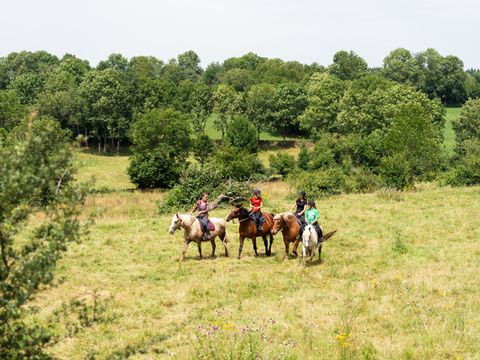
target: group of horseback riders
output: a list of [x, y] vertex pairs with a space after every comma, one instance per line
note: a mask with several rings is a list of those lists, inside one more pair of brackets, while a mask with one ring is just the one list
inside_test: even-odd
[[[319, 238], [322, 238], [322, 230], [318, 222], [319, 214], [314, 201], [313, 200], [307, 201], [305, 191], [301, 191], [295, 203], [290, 211], [295, 210], [294, 213], [300, 226], [300, 232], [296, 240], [300, 240], [304, 229], [308, 225], [313, 225], [318, 234]], [[203, 240], [207, 240], [210, 238], [210, 234], [208, 216], [209, 206], [207, 193], [202, 193], [200, 198], [195, 204], [191, 212], [192, 216], [196, 212], [196, 217], [199, 221], [201, 225], [203, 233]], [[265, 219], [262, 214], [263, 200], [262, 200], [260, 189], [254, 189], [252, 196], [249, 200], [250, 204], [250, 209], [249, 213], [250, 217], [254, 222], [257, 228], [257, 232], [260, 233], [263, 231], [263, 224], [265, 223]]]

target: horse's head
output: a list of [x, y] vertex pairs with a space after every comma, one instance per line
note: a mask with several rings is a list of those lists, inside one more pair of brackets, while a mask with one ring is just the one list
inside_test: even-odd
[[182, 218], [177, 214], [176, 214], [172, 216], [171, 223], [169, 230], [169, 233], [172, 234], [182, 226], [183, 222]]
[[227, 217], [226, 220], [228, 222], [236, 218], [240, 218], [239, 217], [244, 209], [242, 205], [241, 204], [237, 204], [230, 212]]
[[285, 226], [285, 221], [283, 212], [279, 214], [275, 215], [273, 219], [273, 224], [271, 232], [274, 236], [275, 235]]

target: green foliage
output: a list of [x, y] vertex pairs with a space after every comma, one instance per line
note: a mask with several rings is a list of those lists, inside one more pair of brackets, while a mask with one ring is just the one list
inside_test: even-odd
[[407, 104], [399, 107], [397, 114], [394, 117], [392, 124], [387, 133], [384, 142], [384, 149], [387, 154], [402, 153], [405, 155], [405, 159], [409, 164], [409, 168], [413, 175], [428, 178], [435, 174], [440, 168], [443, 158], [441, 146], [443, 140], [439, 134], [439, 129], [436, 127], [428, 113], [418, 104]]
[[19, 123], [21, 119], [25, 117], [26, 113], [26, 109], [21, 103], [19, 97], [13, 91], [0, 90], [0, 128], [3, 128], [7, 130], [10, 130]]
[[275, 110], [275, 87], [269, 84], [261, 83], [262, 84], [253, 85], [244, 97], [246, 114], [251, 122], [254, 124], [257, 131], [257, 137], [259, 138], [261, 129], [267, 128], [270, 124], [272, 122]]
[[299, 118], [304, 111], [307, 105], [307, 97], [304, 87], [300, 84], [293, 82], [285, 82], [276, 86], [276, 89], [274, 97], [274, 113], [273, 111], [270, 127], [285, 138], [289, 134], [299, 134]]
[[182, 175], [178, 182], [167, 195], [165, 199], [158, 204], [160, 213], [170, 213], [171, 211], [190, 208], [199, 198], [204, 191], [213, 199], [222, 194], [230, 197], [247, 196], [251, 189], [247, 182], [239, 182], [226, 179], [222, 172], [215, 163], [211, 163], [201, 168], [193, 167], [188, 168]]
[[258, 149], [258, 142], [257, 133], [253, 124], [247, 120], [244, 116], [238, 116], [233, 118], [230, 122], [227, 132], [226, 137], [227, 144], [234, 147], [244, 151], [252, 153], [256, 153]]
[[264, 170], [263, 166], [254, 153], [250, 153], [245, 150], [230, 146], [226, 146], [219, 149], [209, 161], [216, 166], [217, 166], [223, 178], [230, 178], [234, 180], [243, 181], [251, 179], [263, 174]]
[[405, 153], [394, 153], [393, 155], [387, 156], [382, 158], [379, 169], [379, 174], [381, 178], [387, 187], [391, 187], [400, 190], [405, 190], [411, 188], [413, 185], [414, 181], [410, 165], [408, 161]]
[[342, 80], [352, 80], [361, 77], [366, 74], [368, 70], [368, 66], [365, 60], [358, 55], [352, 51], [349, 52], [345, 51], [338, 51], [334, 56], [332, 65], [330, 65], [329, 70], [331, 74], [336, 76]]
[[335, 123], [337, 115], [340, 110], [340, 101], [346, 88], [346, 84], [335, 76], [327, 73], [320, 74], [318, 73], [312, 76], [307, 88], [307, 93], [308, 105], [304, 113], [300, 118], [300, 127], [311, 134], [318, 132], [331, 131], [335, 129]]
[[452, 123], [454, 131], [455, 131], [458, 145], [469, 139], [480, 139], [480, 99], [469, 99], [462, 108], [460, 115], [458, 119]]
[[296, 166], [295, 157], [287, 153], [281, 152], [277, 152], [274, 156], [272, 153], [269, 157], [269, 163], [271, 168], [277, 173], [282, 175], [286, 175], [294, 171]]
[[132, 126], [131, 137], [133, 145], [130, 165], [128, 169], [128, 173], [132, 182], [141, 188], [165, 188], [172, 187], [181, 174], [183, 170], [187, 165], [186, 161], [190, 147], [190, 130], [188, 118], [183, 114], [171, 109], [164, 110], [152, 110], [144, 114], [139, 115], [136, 121]]
[[298, 155], [298, 159], [297, 164], [299, 168], [303, 170], [307, 170], [308, 168], [309, 156], [309, 152], [306, 146], [302, 142], [300, 149], [300, 151]]
[[213, 110], [218, 116], [215, 120], [215, 126], [222, 134], [222, 140], [224, 136], [227, 129], [229, 120], [233, 115], [238, 114], [240, 105], [240, 97], [232, 87], [228, 85], [224, 84], [219, 84], [215, 89], [212, 96], [213, 106]]
[[452, 168], [445, 176], [445, 183], [449, 185], [456, 186], [475, 185], [480, 184], [480, 139], [468, 139], [463, 142], [460, 147], [462, 154], [463, 154]]
[[[83, 230], [79, 219], [80, 211], [79, 207], [83, 202], [87, 192], [71, 181], [65, 181], [73, 176], [72, 156], [67, 146], [60, 147], [54, 154], [50, 153], [49, 131], [47, 129], [35, 133], [32, 131], [26, 136], [26, 140], [0, 146], [0, 170], [3, 174], [0, 178], [0, 242], [1, 246], [0, 277], [0, 359], [19, 359], [30, 358], [35, 359], [50, 358], [43, 350], [52, 336], [47, 325], [42, 325], [28, 317], [33, 310], [25, 305], [42, 287], [52, 283], [56, 264], [66, 250], [69, 243], [79, 240]], [[35, 202], [45, 191], [51, 195], [42, 202]], [[27, 219], [34, 216], [38, 218], [36, 225], [32, 225]]]
[[297, 192], [302, 190], [306, 192], [308, 196], [313, 198], [318, 197], [323, 197], [329, 195], [339, 194], [343, 192], [349, 192], [350, 190], [348, 178], [340, 167], [331, 167], [326, 169], [306, 172], [302, 171], [289, 176], [289, 181], [293, 186]]
[[212, 154], [214, 150], [214, 144], [208, 135], [204, 134], [200, 134], [193, 144], [193, 153], [195, 158], [199, 163], [203, 165]]

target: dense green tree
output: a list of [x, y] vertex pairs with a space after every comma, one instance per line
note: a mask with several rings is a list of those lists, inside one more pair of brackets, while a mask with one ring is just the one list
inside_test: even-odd
[[217, 114], [217, 116], [214, 122], [215, 127], [222, 133], [222, 139], [223, 139], [228, 126], [229, 119], [234, 115], [240, 113], [240, 103], [241, 99], [239, 95], [231, 86], [224, 84], [219, 84], [214, 90], [212, 96], [213, 112]]
[[243, 92], [249, 89], [255, 82], [255, 80], [252, 71], [244, 69], [239, 68], [235, 68], [230, 70], [223, 72], [221, 76], [221, 82], [231, 86], [238, 92]]
[[308, 105], [305, 110], [304, 114], [300, 118], [300, 127], [304, 130], [311, 134], [318, 132], [335, 130], [335, 124], [337, 115], [340, 110], [340, 102], [346, 89], [347, 84], [335, 76], [327, 73], [317, 74], [313, 75], [307, 87], [307, 95]]
[[411, 53], [411, 52], [403, 48], [399, 48], [394, 50], [387, 55], [384, 60], [383, 73], [386, 78], [398, 82], [418, 86], [423, 80], [423, 75], [422, 70], [418, 62]]
[[7, 130], [11, 130], [15, 126], [25, 117], [27, 113], [26, 108], [22, 105], [18, 96], [12, 91], [0, 90], [0, 127]]
[[299, 118], [304, 112], [308, 104], [305, 88], [301, 84], [293, 82], [285, 82], [276, 86], [274, 97], [274, 110], [272, 118], [273, 121], [270, 125], [272, 130], [282, 135], [285, 141], [286, 136], [289, 134], [299, 134]]
[[[0, 359], [45, 359], [50, 358], [45, 349], [54, 334], [50, 331], [51, 324], [36, 321], [32, 314], [34, 310], [26, 304], [32, 299], [38, 291], [51, 283], [54, 277], [56, 264], [67, 249], [69, 244], [80, 240], [83, 230], [80, 220], [80, 207], [85, 197], [85, 192], [72, 181], [65, 181], [74, 175], [72, 155], [66, 146], [58, 147], [58, 151], [52, 154], [48, 148], [50, 134], [45, 129], [35, 134], [24, 134], [25, 140], [0, 147], [0, 170], [2, 174], [0, 178], [0, 250], [1, 254], [0, 269]], [[50, 195], [45, 203], [36, 201], [47, 188]], [[27, 221], [33, 217], [37, 218], [34, 223]]]
[[240, 57], [236, 57], [230, 58], [224, 61], [224, 66], [226, 70], [234, 69], [235, 68], [253, 71], [261, 64], [265, 62], [268, 58], [261, 57], [254, 53], [250, 52]]
[[244, 181], [263, 173], [264, 171], [262, 164], [258, 159], [255, 153], [250, 153], [246, 150], [235, 147], [226, 146], [218, 149], [210, 160], [211, 164], [218, 170], [223, 178], [231, 179], [240, 181]]
[[261, 84], [253, 85], [246, 94], [244, 99], [245, 105], [245, 112], [251, 122], [255, 126], [257, 133], [257, 139], [259, 140], [262, 129], [266, 130], [273, 121], [275, 110], [275, 87], [272, 85], [263, 83]]
[[269, 59], [259, 64], [255, 71], [255, 78], [257, 82], [261, 82], [273, 84], [277, 84], [286, 81], [300, 82], [306, 79], [309, 74], [307, 72], [304, 65], [296, 61], [285, 62], [280, 59]]
[[130, 64], [128, 59], [121, 54], [117, 53], [116, 53], [109, 55], [107, 59], [105, 60], [100, 61], [97, 67], [97, 70], [114, 69], [119, 71], [124, 72], [128, 71], [129, 69]]
[[356, 133], [364, 135], [368, 135], [377, 130], [384, 131], [389, 128], [397, 111], [399, 106], [403, 104], [414, 103], [420, 104], [431, 117], [438, 130], [437, 135], [440, 139], [443, 135], [444, 117], [445, 111], [438, 100], [431, 100], [424, 94], [410, 86], [386, 81], [375, 76], [368, 76], [368, 77], [354, 81], [346, 92], [339, 105], [340, 110], [336, 122], [338, 130], [342, 133]]
[[329, 72], [337, 77], [342, 80], [352, 80], [360, 77], [366, 74], [368, 70], [368, 66], [365, 60], [358, 55], [352, 51], [349, 52], [345, 51], [338, 51], [334, 56], [332, 65], [329, 66]]
[[464, 67], [463, 63], [457, 56], [447, 56], [442, 59], [441, 65], [442, 79], [439, 86], [438, 94], [445, 105], [458, 105], [463, 103], [467, 98], [467, 92], [465, 83], [466, 81], [466, 74], [463, 69]]
[[190, 122], [186, 115], [172, 109], [164, 110], [151, 110], [143, 114], [139, 114], [132, 126], [131, 135], [133, 146], [128, 173], [132, 182], [141, 188], [168, 188], [174, 185], [187, 165], [187, 159], [190, 148]]
[[214, 150], [214, 144], [208, 135], [204, 134], [200, 134], [197, 138], [193, 143], [193, 153], [196, 160], [203, 166], [207, 160], [212, 154]]
[[443, 157], [441, 148], [443, 139], [438, 136], [438, 128], [432, 120], [432, 117], [420, 103], [407, 103], [399, 106], [395, 114], [391, 125], [386, 134], [384, 141], [384, 149], [386, 153], [390, 155], [403, 153], [404, 159], [409, 163], [409, 170], [412, 176], [419, 176], [425, 179], [434, 174], [438, 171], [441, 165]]
[[480, 99], [469, 99], [462, 108], [459, 117], [452, 123], [453, 127], [456, 134], [457, 146], [462, 144], [465, 140], [473, 140], [480, 139]]
[[107, 139], [111, 139], [112, 143], [116, 140], [117, 151], [121, 140], [126, 138], [131, 119], [132, 103], [131, 89], [130, 85], [126, 80], [122, 72], [112, 68], [106, 68], [108, 69], [92, 71], [86, 76], [79, 89], [85, 105], [83, 111], [83, 115], [87, 118], [91, 125], [93, 135], [97, 138], [99, 151], [103, 148], [104, 153], [107, 148]]
[[206, 84], [210, 86], [214, 86], [217, 85], [221, 82], [221, 78], [225, 70], [222, 64], [221, 64], [217, 62], [213, 62], [207, 66], [203, 74], [203, 79]]
[[254, 126], [248, 120], [245, 116], [237, 116], [233, 117], [229, 125], [226, 135], [226, 140], [229, 145], [236, 148], [241, 149], [245, 151], [253, 153], [257, 152], [258, 148], [258, 144], [257, 133]]

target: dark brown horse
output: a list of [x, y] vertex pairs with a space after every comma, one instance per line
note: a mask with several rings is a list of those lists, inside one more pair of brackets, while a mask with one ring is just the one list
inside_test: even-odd
[[300, 241], [297, 237], [300, 231], [300, 225], [297, 219], [293, 213], [289, 212], [284, 212], [274, 216], [273, 221], [272, 234], [275, 235], [281, 230], [282, 231], [283, 239], [285, 246], [285, 254], [284, 259], [289, 257], [289, 246], [293, 241], [293, 254], [298, 257], [297, 249]]
[[[246, 238], [252, 239], [255, 256], [258, 256], [257, 250], [256, 237], [261, 236], [264, 242], [267, 257], [271, 255], [271, 249], [273, 241], [273, 236], [271, 232], [273, 224], [273, 214], [265, 212], [262, 212], [265, 222], [262, 227], [262, 232], [258, 234], [256, 224], [250, 217], [249, 211], [241, 205], [237, 205], [229, 214], [226, 219], [227, 222], [237, 218], [239, 219], [239, 250], [237, 258], [240, 259], [243, 248], [244, 240]], [[270, 238], [270, 243], [267, 242], [267, 234]]]

